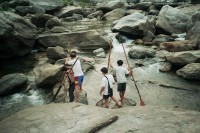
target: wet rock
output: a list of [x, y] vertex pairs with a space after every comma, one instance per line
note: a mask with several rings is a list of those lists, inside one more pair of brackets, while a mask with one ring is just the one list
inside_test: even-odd
[[69, 32], [69, 30], [63, 27], [59, 26], [55, 26], [49, 30], [51, 33], [58, 33]]
[[159, 71], [163, 72], [170, 71], [172, 67], [172, 64], [169, 62], [165, 62], [161, 63], [161, 65], [159, 69]]
[[24, 88], [22, 87], [25, 87], [28, 81], [27, 77], [25, 77], [27, 76], [21, 73], [12, 73], [14, 74], [9, 74], [2, 77], [1, 76], [0, 83], [0, 95], [5, 95], [3, 96], [7, 95], [12, 94], [19, 92]]
[[153, 39], [153, 44], [157, 46], [159, 46], [161, 43], [166, 42], [174, 41], [174, 38], [171, 37], [166, 35], [161, 34], [157, 36], [156, 36], [154, 40]]
[[200, 80], [200, 63], [190, 63], [192, 64], [187, 64], [187, 65], [180, 69], [176, 72], [177, 74], [178, 75], [184, 78], [189, 79]]

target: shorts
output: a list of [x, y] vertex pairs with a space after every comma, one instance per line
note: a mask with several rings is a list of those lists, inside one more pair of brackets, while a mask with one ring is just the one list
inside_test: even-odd
[[123, 92], [126, 91], [126, 83], [118, 83], [117, 88], [117, 89], [119, 92]]
[[76, 86], [77, 85], [81, 86], [82, 82], [83, 82], [84, 76], [83, 75], [81, 76], [77, 76], [74, 78], [74, 82]]
[[108, 95], [103, 95], [103, 99], [108, 99], [108, 98], [113, 96], [113, 90], [111, 88]]

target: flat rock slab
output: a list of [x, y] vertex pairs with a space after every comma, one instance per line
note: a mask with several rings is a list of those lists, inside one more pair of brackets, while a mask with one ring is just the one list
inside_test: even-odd
[[131, 132], [154, 132], [159, 133], [163, 132], [168, 133], [186, 132], [195, 133], [200, 132], [200, 112], [194, 111], [184, 110], [177, 108], [172, 108], [168, 109], [159, 107], [151, 106], [146, 106], [126, 107], [118, 109], [107, 109], [93, 106], [89, 105], [85, 105], [78, 103], [68, 103], [66, 104], [52, 104], [40, 106], [35, 107], [26, 109], [18, 112], [12, 116], [8, 117], [0, 122], [0, 129], [1, 133], [7, 133], [11, 132], [18, 133], [25, 132], [34, 133], [38, 132], [47, 133], [60, 133], [64, 132], [71, 133], [87, 133], [93, 131], [100, 125], [103, 123], [108, 123], [111, 118], [115, 119], [116, 121], [105, 127], [98, 132], [111, 132], [115, 133], [120, 132], [120, 133]]

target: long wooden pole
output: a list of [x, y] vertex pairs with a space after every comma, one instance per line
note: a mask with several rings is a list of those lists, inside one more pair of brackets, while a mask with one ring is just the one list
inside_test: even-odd
[[[139, 90], [136, 83], [132, 72], [131, 73], [132, 78], [134, 82], [134, 86], [135, 85], [137, 91], [140, 98], [140, 105], [142, 106], [146, 105], [145, 104], [142, 98], [141, 97]], [[122, 42], [123, 52], [124, 50], [124, 55], [125, 55], [128, 66], [130, 69], [130, 67], [127, 56], [125, 50], [123, 43]]]
[[111, 51], [112, 47], [110, 43], [110, 47], [108, 60], [107, 69], [109, 70], [110, 63]]

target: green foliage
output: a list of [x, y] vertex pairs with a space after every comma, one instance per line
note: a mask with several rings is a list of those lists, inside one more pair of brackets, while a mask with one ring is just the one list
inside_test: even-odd
[[63, 0], [64, 4], [67, 5], [73, 5], [73, 0]]

